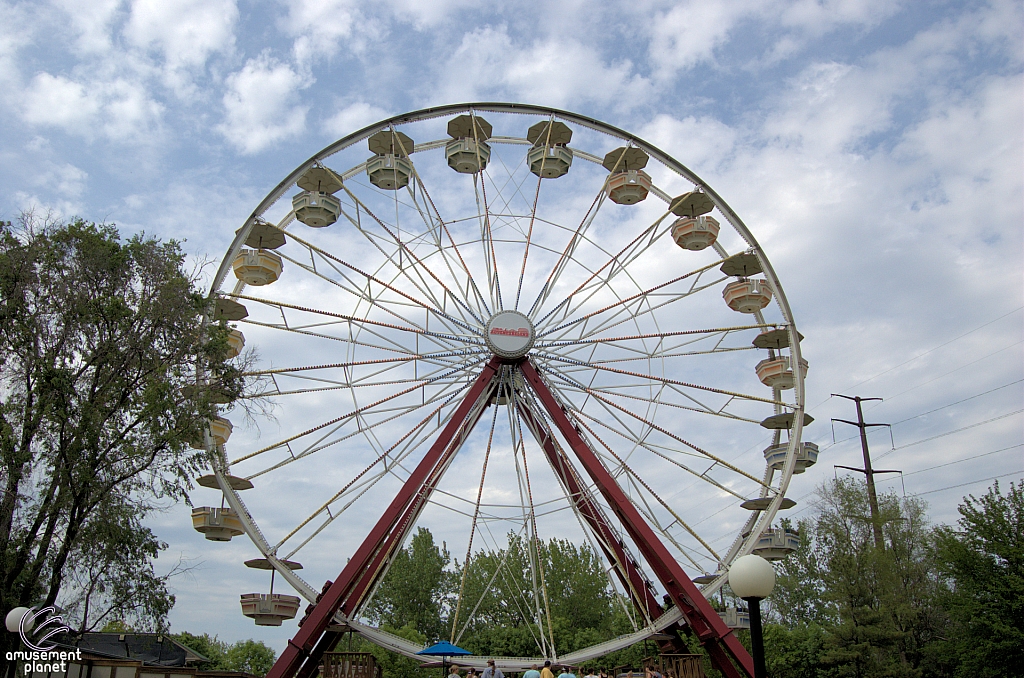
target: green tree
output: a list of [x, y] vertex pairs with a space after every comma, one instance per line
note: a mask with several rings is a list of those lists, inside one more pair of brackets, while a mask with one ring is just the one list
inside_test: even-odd
[[220, 640], [215, 636], [211, 637], [208, 633], [197, 635], [187, 632], [182, 632], [170, 636], [175, 640], [202, 656], [206, 657], [207, 661], [201, 662], [196, 666], [200, 670], [221, 670], [225, 668], [225, 659], [229, 648], [228, 644]]
[[445, 632], [445, 619], [452, 588], [452, 573], [447, 569], [451, 560], [445, 547], [436, 545], [429, 530], [421, 527], [413, 536], [408, 547], [401, 550], [396, 554], [376, 593], [368, 606], [367, 615], [375, 624], [401, 628], [411, 624], [414, 629], [430, 638], [440, 638]]
[[821, 639], [819, 659], [802, 665], [834, 669], [839, 676], [923, 676], [933, 665], [929, 648], [945, 630], [945, 617], [938, 603], [940, 590], [929, 548], [932, 533], [925, 519], [925, 504], [916, 498], [901, 498], [889, 493], [878, 497], [885, 546], [879, 550], [874, 542], [866, 489], [853, 479], [841, 479], [820, 488], [816, 517], [800, 523], [801, 543], [796, 554], [779, 564], [780, 578], [771, 599], [773, 614], [790, 633], [767, 639], [766, 651], [775, 652], [770, 642], [782, 642], [779, 652], [791, 652], [792, 643], [809, 647], [800, 639]]
[[1001, 493], [998, 482], [979, 498], [969, 495], [959, 507], [958, 529], [943, 527], [936, 532], [935, 550], [940, 569], [951, 585], [945, 601], [953, 623], [943, 648], [957, 659], [956, 675], [982, 678], [1021, 675], [1024, 665], [1024, 484], [1011, 484], [1008, 494]]
[[224, 655], [223, 666], [226, 670], [244, 672], [258, 676], [265, 676], [274, 664], [275, 656], [273, 649], [260, 641], [249, 639], [247, 640], [239, 641], [229, 647]]
[[[136, 236], [122, 242], [114, 227], [83, 222], [41, 223], [28, 216], [17, 226], [0, 222], [0, 604], [0, 608], [58, 602], [67, 605], [82, 625], [117, 618], [143, 629], [160, 629], [174, 600], [151, 565], [164, 546], [142, 525], [146, 515], [170, 502], [186, 499], [191, 477], [207, 464], [206, 455], [189, 449], [188, 441], [198, 437], [214, 410], [209, 393], [194, 388], [199, 368], [217, 375], [224, 393], [234, 399], [243, 393], [241, 371], [227, 362], [227, 329], [215, 325], [202, 330], [201, 318], [209, 303], [197, 288], [197, 274], [186, 272], [180, 244]], [[1, 634], [0, 651], [11, 649], [12, 635]]]

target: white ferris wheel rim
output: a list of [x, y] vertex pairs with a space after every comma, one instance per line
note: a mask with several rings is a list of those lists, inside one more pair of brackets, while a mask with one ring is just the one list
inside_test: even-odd
[[[266, 212], [292, 189], [305, 172], [319, 163], [380, 131], [437, 118], [467, 113], [508, 113], [529, 115], [573, 123], [620, 140], [639, 148], [706, 194], [758, 260], [789, 337], [790, 360], [797, 366], [801, 361], [799, 334], [786, 295], [769, 260], [743, 221], [711, 187], [682, 163], [639, 137], [587, 116], [548, 107], [526, 104], [479, 102], [433, 107], [390, 117], [356, 131], [326, 146], [296, 168], [263, 199], [238, 231], [219, 267], [210, 289], [211, 297], [220, 294], [234, 259], [242, 248], [251, 229]], [[786, 408], [794, 414], [786, 461], [778, 476], [777, 491], [766, 508], [752, 513], [722, 559], [723, 566], [750, 552], [756, 541], [755, 537], [771, 525], [785, 496], [795, 468], [796, 452], [801, 440], [805, 402], [803, 371], [794, 368], [794, 405]], [[223, 464], [214, 463], [218, 483], [229, 506], [236, 511], [248, 536], [274, 568], [307, 601], [314, 602], [319, 592], [287, 566], [265, 537], [238, 494], [229, 483]], [[560, 657], [560, 662], [577, 663], [628, 646], [651, 636], [678, 621], [682, 615], [673, 607], [653, 623], [630, 634]], [[354, 619], [343, 618], [339, 613], [337, 620], [348, 624], [363, 636], [386, 648], [411, 657], [421, 649], [419, 645]], [[724, 566], [716, 577], [700, 589], [707, 598], [716, 593], [726, 582]], [[574, 155], [600, 164], [600, 159], [573, 148]], [[439, 148], [437, 141], [416, 146], [417, 152]], [[464, 661], [468, 665], [483, 664], [484, 657]], [[504, 143], [526, 143], [525, 139], [503, 138]], [[536, 658], [518, 658], [520, 663], [536, 661]], [[776, 414], [783, 410], [776, 404]]]

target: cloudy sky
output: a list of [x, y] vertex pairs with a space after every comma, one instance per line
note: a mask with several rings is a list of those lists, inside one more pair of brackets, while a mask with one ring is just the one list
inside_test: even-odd
[[[5, 2], [0, 3], [0, 219], [12, 219], [25, 209], [116, 223], [125, 231], [185, 239], [190, 254], [219, 260], [254, 205], [301, 162], [338, 137], [383, 117], [428, 106], [467, 101], [522, 101], [573, 110], [631, 131], [684, 162], [729, 202], [757, 237], [784, 285], [810, 362], [807, 402], [816, 421], [805, 434], [825, 450], [818, 464], [793, 482], [796, 518], [805, 516], [815, 485], [861, 460], [854, 429], [828, 420], [856, 418], [852, 404], [829, 396], [831, 392], [885, 399], [865, 406], [868, 421], [893, 424], [870, 435], [876, 466], [904, 471], [881, 481], [881, 489], [922, 495], [935, 522], [953, 522], [961, 496], [1024, 477], [1022, 227], [1024, 10], [1016, 2], [901, 2], [889, 0], [502, 3], [501, 10], [474, 0], [375, 3], [323, 0], [260, 3], [229, 0], [122, 0]], [[237, 595], [266, 583], [238, 563], [253, 554], [251, 544], [213, 545], [188, 528], [188, 508], [176, 506], [153, 522], [175, 561], [180, 554], [198, 566], [192, 575], [173, 582], [179, 601], [171, 617], [174, 630], [215, 633], [229, 640], [256, 636], [280, 648], [295, 623], [278, 630], [253, 627], [237, 610]]]

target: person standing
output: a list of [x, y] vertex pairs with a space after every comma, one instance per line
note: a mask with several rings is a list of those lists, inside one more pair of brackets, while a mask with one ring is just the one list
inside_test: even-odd
[[563, 665], [561, 668], [561, 672], [557, 678], [576, 678], [575, 674], [572, 671], [572, 667]]
[[553, 673], [551, 670], [551, 660], [545, 661], [540, 673], [540, 678], [555, 678]]
[[541, 674], [536, 664], [533, 664], [530, 669], [523, 674], [523, 678], [541, 678]]
[[500, 669], [496, 668], [495, 662], [492, 658], [487, 661], [487, 666], [483, 672], [481, 678], [504, 678], [504, 674]]

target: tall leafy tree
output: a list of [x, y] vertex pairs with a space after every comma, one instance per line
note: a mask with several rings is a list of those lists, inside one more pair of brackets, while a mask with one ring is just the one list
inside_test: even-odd
[[429, 530], [421, 527], [414, 534], [407, 547], [397, 553], [368, 607], [367, 616], [376, 623], [396, 628], [401, 628], [411, 624], [414, 629], [430, 638], [443, 637], [446, 627], [447, 608], [451, 594], [453, 575], [448, 569], [451, 559], [445, 545], [437, 546]]
[[940, 569], [952, 586], [945, 602], [954, 623], [943, 648], [947, 654], [955, 657], [956, 675], [982, 678], [1019, 675], [1024, 671], [1024, 483], [1010, 485], [1009, 493], [1003, 494], [997, 482], [983, 497], [968, 496], [959, 507], [958, 528], [941, 527], [936, 534], [936, 554]]
[[[888, 494], [878, 497], [884, 544], [880, 549], [874, 540], [867, 495], [864, 486], [852, 479], [841, 479], [820, 488], [817, 516], [800, 524], [801, 544], [796, 554], [778, 564], [780, 576], [772, 601], [773, 613], [789, 633], [767, 634], [770, 653], [797, 652], [793, 661], [823, 675], [882, 676], [921, 676], [934, 667], [928, 648], [945, 630], [945, 616], [938, 603], [940, 590], [929, 548], [932, 533], [925, 519], [925, 504], [919, 500]], [[807, 656], [808, 648], [820, 647], [819, 657], [812, 662]]]
[[[184, 269], [185, 257], [179, 244], [138, 236], [122, 241], [114, 227], [83, 222], [40, 223], [29, 216], [18, 225], [0, 223], [0, 609], [44, 603], [64, 602], [86, 627], [110, 618], [131, 619], [137, 628], [160, 628], [174, 600], [151, 566], [163, 546], [143, 524], [145, 516], [163, 505], [187, 498], [190, 478], [206, 465], [204, 454], [191, 450], [187, 442], [198, 438], [214, 410], [208, 393], [195, 388], [198, 368], [212, 372], [230, 399], [243, 394], [241, 371], [227, 362], [227, 331], [220, 326], [201, 328], [201, 318], [209, 303], [198, 288], [197, 275]], [[11, 634], [0, 634], [0, 652], [13, 642]]]

